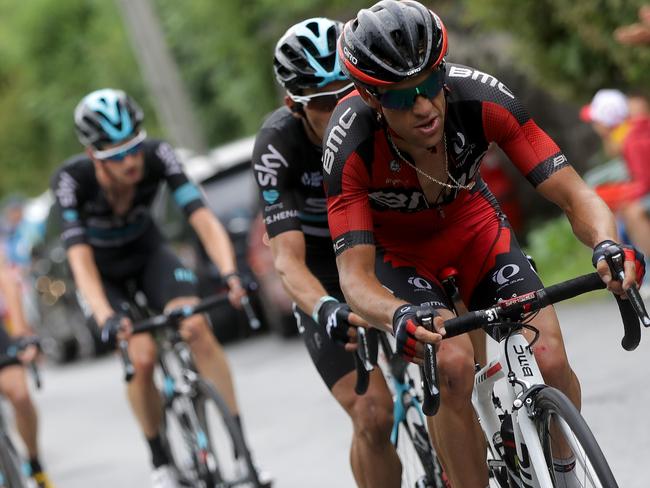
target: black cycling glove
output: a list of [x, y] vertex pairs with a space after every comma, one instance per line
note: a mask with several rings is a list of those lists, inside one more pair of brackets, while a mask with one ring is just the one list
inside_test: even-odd
[[329, 338], [338, 343], [345, 345], [351, 340], [348, 335], [348, 331], [351, 326], [349, 322], [349, 315], [352, 313], [350, 307], [345, 303], [341, 303], [334, 300], [328, 300], [323, 302], [318, 310], [317, 316], [319, 324], [324, 327]]
[[417, 312], [426, 308], [410, 304], [406, 304], [399, 307], [394, 314], [392, 323], [394, 336], [396, 340], [396, 352], [409, 361], [412, 361], [416, 354], [416, 348], [417, 340], [414, 335], [418, 326], [421, 325], [417, 316]]
[[124, 316], [120, 314], [112, 314], [104, 323], [101, 329], [101, 341], [105, 344], [114, 344], [121, 327], [121, 323]]
[[592, 259], [592, 264], [596, 267], [598, 262], [605, 258], [605, 249], [611, 249], [615, 251], [619, 250], [623, 252], [625, 260], [634, 262], [636, 271], [636, 283], [640, 286], [643, 281], [645, 273], [645, 260], [643, 254], [638, 251], [634, 246], [626, 245], [622, 245], [610, 240], [605, 240], [598, 244], [594, 249]]

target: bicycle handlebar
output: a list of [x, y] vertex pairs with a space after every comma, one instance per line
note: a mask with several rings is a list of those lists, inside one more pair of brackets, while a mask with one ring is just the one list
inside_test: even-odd
[[[132, 334], [139, 334], [153, 331], [159, 329], [169, 327], [177, 327], [181, 321], [193, 315], [205, 312], [224, 302], [228, 299], [228, 295], [224, 293], [208, 297], [193, 305], [186, 305], [176, 308], [155, 316], [134, 323], [132, 329]], [[135, 369], [130, 359], [128, 352], [128, 340], [120, 340], [118, 345], [120, 356], [124, 371], [124, 377], [126, 382], [130, 382], [135, 374]], [[253, 330], [259, 329], [261, 325], [259, 320], [256, 316], [250, 303], [248, 296], [244, 295], [241, 300], [241, 305], [248, 319], [249, 325]]]
[[[31, 346], [36, 346], [39, 350], [41, 349], [40, 340], [37, 336], [30, 336], [26, 337], [20, 337], [14, 340], [9, 347], [6, 354], [0, 358], [0, 369], [4, 368], [4, 367], [17, 364], [16, 362], [18, 354]], [[27, 366], [31, 374], [37, 389], [41, 389], [42, 383], [40, 373], [38, 366], [33, 360]]]

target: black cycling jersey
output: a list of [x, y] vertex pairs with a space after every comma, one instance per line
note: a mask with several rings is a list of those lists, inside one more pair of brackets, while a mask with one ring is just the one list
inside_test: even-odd
[[302, 121], [292, 116], [288, 108], [282, 107], [271, 114], [262, 127], [257, 136], [253, 153], [253, 167], [264, 205], [263, 214], [268, 235], [272, 238], [286, 231], [295, 230], [302, 231], [305, 236], [307, 265], [329, 291], [331, 286], [338, 287], [338, 277], [327, 221], [326, 199], [322, 183], [321, 147], [312, 143], [305, 132]]
[[188, 216], [195, 210], [204, 206], [201, 192], [187, 177], [171, 146], [164, 141], [148, 140], [143, 143], [144, 159], [144, 172], [142, 180], [137, 184], [130, 208], [122, 215], [116, 215], [96, 177], [94, 164], [90, 158], [84, 154], [77, 155], [66, 161], [52, 178], [52, 189], [55, 199], [55, 207], [59, 213], [63, 227], [61, 238], [66, 248], [83, 242], [93, 247], [97, 264], [102, 272], [120, 264], [120, 260], [132, 254], [135, 249], [148, 249], [162, 242], [162, 238], [151, 216], [150, 208], [162, 182], [167, 182], [176, 202]]

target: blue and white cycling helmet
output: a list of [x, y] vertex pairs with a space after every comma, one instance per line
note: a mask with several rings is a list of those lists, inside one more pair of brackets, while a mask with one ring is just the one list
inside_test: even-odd
[[84, 97], [75, 108], [74, 115], [75, 127], [79, 141], [85, 146], [92, 146], [99, 148], [107, 144], [116, 144], [130, 138], [139, 133], [143, 117], [143, 112], [139, 105], [122, 90], [106, 88], [94, 91]]
[[341, 32], [344, 23], [324, 18], [310, 18], [294, 25], [282, 36], [276, 45], [273, 64], [277, 81], [289, 91], [294, 93], [305, 88], [320, 88], [334, 81], [347, 80], [342, 71], [336, 50], [337, 39]]

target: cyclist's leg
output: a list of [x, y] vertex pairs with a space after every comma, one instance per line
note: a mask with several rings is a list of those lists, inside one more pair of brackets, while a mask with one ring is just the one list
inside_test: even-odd
[[[30, 467], [30, 475], [34, 476], [38, 475], [45, 480], [46, 476], [40, 463], [38, 444], [38, 414], [29, 391], [26, 372], [23, 366], [16, 359], [16, 364], [8, 366], [0, 370], [0, 393], [8, 399], [12, 406], [18, 431], [27, 451]], [[5, 352], [11, 341], [0, 320], [0, 350]]]
[[[486, 255], [485, 261], [479, 274], [475, 275], [475, 284], [469, 283], [466, 288], [473, 291], [469, 300], [471, 310], [490, 306], [499, 300], [539, 289], [543, 284], [520, 248], [516, 238], [505, 220], [501, 220], [498, 230]], [[557, 317], [553, 307], [549, 306], [542, 310], [530, 323], [542, 332], [534, 349], [536, 359], [547, 383], [563, 391], [579, 408], [580, 404], [580, 388], [576, 377], [569, 365]], [[534, 335], [526, 330], [525, 335], [530, 341]], [[490, 240], [486, 238], [481, 241], [487, 244]]]
[[[162, 418], [162, 400], [153, 380], [153, 375], [157, 357], [156, 346], [152, 337], [146, 333], [132, 336], [129, 340], [128, 348], [129, 356], [135, 369], [135, 374], [133, 378], [127, 385], [127, 398], [144, 435], [149, 440], [157, 437]], [[103, 284], [106, 295], [114, 310], [126, 313], [128, 309], [128, 296], [121, 285], [105, 278]]]
[[[319, 374], [334, 397], [350, 417], [353, 425], [353, 433], [350, 452], [350, 462], [355, 480], [358, 487], [400, 487], [401, 466], [396, 452], [390, 441], [390, 433], [392, 425], [392, 399], [382, 374], [378, 368], [370, 374], [369, 386], [365, 395], [360, 396], [355, 393], [356, 374], [353, 355], [345, 351], [343, 347], [330, 340], [325, 332], [311, 317], [294, 305], [294, 312], [299, 330], [312, 360]], [[340, 292], [332, 295], [341, 296]]]
[[[188, 304], [192, 304], [198, 301], [198, 290], [196, 284], [196, 277], [192, 271], [184, 267], [176, 255], [167, 246], [159, 246], [151, 253], [141, 279], [141, 286], [148, 299], [149, 304], [155, 309], [166, 310]], [[202, 314], [191, 317], [183, 321], [181, 331], [184, 339], [191, 348], [197, 368], [202, 376], [213, 383], [226, 402], [234, 416], [238, 419], [239, 412], [230, 368], [224, 351], [212, 332], [206, 316]]]
[[[471, 488], [483, 488], [489, 484], [485, 460], [486, 454], [483, 436], [471, 403], [471, 394], [473, 386], [474, 360], [472, 343], [466, 334], [443, 341], [437, 350], [437, 359], [441, 397], [441, 405], [437, 415], [427, 418], [431, 438], [452, 486], [459, 486]], [[378, 260], [377, 275], [382, 284], [396, 296], [414, 304], [427, 304], [433, 306], [446, 319], [454, 316], [438, 282], [392, 254], [384, 259]]]
[[[475, 290], [469, 300], [471, 310], [488, 307], [500, 300], [542, 288], [543, 284], [520, 248], [505, 219], [501, 224], [484, 264], [482, 273], [476, 285], [468, 284], [466, 288]], [[580, 408], [580, 384], [569, 364], [557, 316], [553, 307], [548, 306], [529, 322], [541, 332], [534, 348], [535, 357], [546, 383], [557, 388], [567, 395], [578, 408]], [[534, 335], [529, 331], [523, 331], [526, 338], [531, 342]]]

